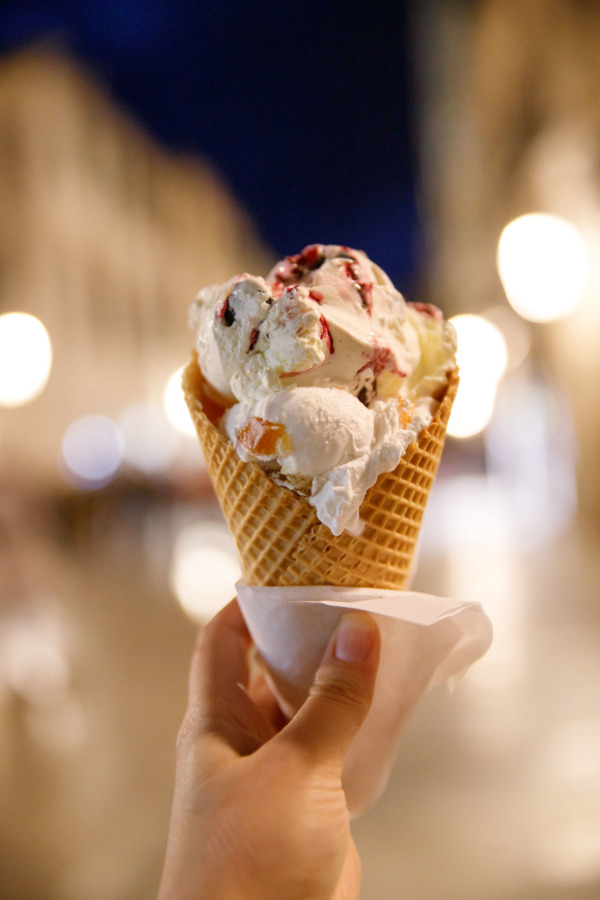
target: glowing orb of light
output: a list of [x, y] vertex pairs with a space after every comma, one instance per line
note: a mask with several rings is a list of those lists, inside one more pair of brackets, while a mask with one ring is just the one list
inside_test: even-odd
[[114, 477], [122, 462], [124, 455], [124, 441], [120, 430], [110, 418], [102, 415], [86, 415], [73, 422], [66, 430], [61, 445], [62, 460], [66, 468], [66, 476], [82, 487], [98, 488], [106, 484]]
[[564, 317], [577, 306], [583, 295], [587, 283], [589, 267], [589, 256], [585, 242], [579, 230], [569, 221], [558, 216], [542, 213], [535, 213], [522, 216], [510, 222], [503, 230], [499, 240], [497, 255], [498, 271], [508, 300], [517, 313], [527, 320], [535, 322], [547, 322]]
[[43, 390], [48, 380], [52, 364], [52, 349], [50, 339], [44, 325], [35, 317], [26, 313], [12, 312], [0, 315], [0, 405], [11, 407], [21, 406], [36, 398]]
[[188, 526], [181, 531], [175, 542], [171, 566], [170, 582], [173, 590], [182, 607], [191, 618], [200, 622], [205, 622], [235, 596], [235, 584], [241, 576], [241, 569], [234, 541], [225, 525], [218, 522], [201, 521]]
[[124, 439], [124, 455], [126, 462], [148, 474], [158, 473], [167, 469], [174, 461], [178, 447], [179, 439], [171, 426], [161, 405], [157, 403], [136, 402], [123, 409], [118, 418], [118, 424]]
[[493, 411], [497, 386], [506, 369], [508, 356], [505, 340], [497, 327], [481, 316], [465, 314], [456, 316], [450, 319], [457, 332], [458, 340], [457, 362], [460, 370], [460, 383], [448, 426], [448, 434], [461, 438], [473, 436], [483, 430], [489, 421]]
[[163, 394], [163, 404], [168, 420], [178, 432], [188, 437], [195, 437], [196, 433], [190, 414], [185, 401], [181, 384], [183, 368], [180, 368], [170, 376], [165, 386]]

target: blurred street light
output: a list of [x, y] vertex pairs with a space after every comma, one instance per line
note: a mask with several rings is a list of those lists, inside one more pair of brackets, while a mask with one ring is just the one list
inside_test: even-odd
[[497, 386], [506, 369], [508, 356], [505, 340], [497, 327], [483, 317], [469, 314], [455, 316], [450, 320], [457, 332], [458, 338], [457, 360], [460, 371], [460, 384], [448, 426], [448, 433], [452, 436], [462, 438], [473, 436], [483, 430], [490, 419], [493, 411]]
[[118, 418], [118, 424], [124, 439], [124, 454], [126, 462], [148, 474], [160, 473], [168, 468], [173, 462], [177, 453], [179, 441], [178, 436], [170, 425], [163, 408], [159, 403], [138, 402], [129, 405], [122, 410]]
[[50, 373], [52, 362], [52, 351], [50, 339], [44, 325], [35, 317], [26, 313], [12, 312], [0, 315], [0, 405], [11, 407], [21, 406], [31, 401], [43, 391]]
[[218, 522], [201, 521], [192, 524], [183, 529], [176, 539], [171, 566], [171, 586], [181, 605], [190, 617], [198, 622], [205, 622], [235, 596], [235, 584], [241, 576], [241, 568], [234, 541], [226, 526]]
[[120, 428], [109, 418], [102, 415], [87, 415], [78, 419], [67, 428], [61, 444], [62, 460], [66, 468], [65, 474], [68, 480], [73, 480], [79, 487], [95, 488], [102, 487], [112, 479], [122, 463], [124, 454], [124, 443]]
[[181, 384], [182, 374], [183, 369], [180, 368], [170, 376], [165, 386], [163, 397], [163, 404], [168, 419], [175, 429], [180, 433], [188, 437], [195, 437], [196, 432], [185, 401]]
[[561, 318], [573, 311], [582, 298], [587, 282], [589, 266], [588, 252], [582, 235], [572, 223], [558, 216], [540, 213], [522, 215], [511, 222], [504, 228], [499, 241], [497, 256], [498, 271], [508, 299], [515, 311], [525, 319], [536, 322], [546, 322]]

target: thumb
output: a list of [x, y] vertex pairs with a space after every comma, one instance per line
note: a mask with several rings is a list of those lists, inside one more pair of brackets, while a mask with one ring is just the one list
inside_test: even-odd
[[305, 749], [315, 761], [327, 760], [341, 771], [347, 751], [369, 710], [373, 695], [379, 659], [380, 641], [379, 629], [371, 616], [362, 612], [351, 612], [344, 614], [329, 644], [306, 701], [280, 736]]

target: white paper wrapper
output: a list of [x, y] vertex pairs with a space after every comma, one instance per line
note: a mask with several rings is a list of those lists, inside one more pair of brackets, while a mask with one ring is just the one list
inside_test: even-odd
[[420, 697], [429, 688], [446, 681], [452, 684], [488, 649], [492, 638], [492, 626], [481, 606], [414, 592], [327, 586], [303, 587], [254, 587], [240, 582], [236, 587], [239, 604], [257, 649], [267, 667], [282, 707], [291, 716], [305, 699], [325, 650], [338, 622], [346, 609], [363, 610], [373, 615], [379, 626], [382, 638], [381, 660], [372, 707], [349, 752], [343, 774], [343, 783], [352, 816], [362, 814], [376, 802], [387, 784], [402, 729]]

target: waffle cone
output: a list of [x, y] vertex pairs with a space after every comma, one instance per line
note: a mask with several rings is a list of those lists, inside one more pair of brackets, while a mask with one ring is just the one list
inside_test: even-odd
[[221, 507], [238, 547], [245, 579], [250, 584], [267, 586], [330, 585], [403, 589], [407, 583], [423, 515], [444, 445], [447, 424], [458, 384], [458, 372], [451, 373], [446, 392], [431, 423], [408, 448], [394, 472], [382, 474], [367, 493], [359, 511], [366, 525], [359, 537], [345, 532], [337, 537], [321, 522], [307, 499], [271, 480], [258, 464], [241, 461], [230, 441], [219, 432], [208, 417], [213, 413], [214, 403], [204, 390], [206, 384], [194, 356], [184, 371], [182, 384], [185, 396], [203, 451], [208, 471]]

